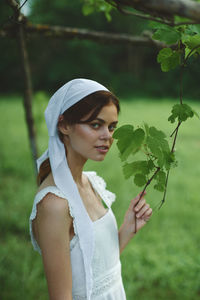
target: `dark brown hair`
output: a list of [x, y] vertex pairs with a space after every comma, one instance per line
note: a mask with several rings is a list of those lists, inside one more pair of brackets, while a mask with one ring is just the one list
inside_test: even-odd
[[[72, 125], [80, 123], [86, 123], [90, 122], [95, 119], [103, 107], [107, 105], [111, 102], [116, 106], [118, 114], [120, 110], [119, 101], [115, 95], [108, 91], [97, 91], [85, 97], [65, 111], [63, 114], [64, 118], [64, 122], [69, 125]], [[39, 186], [48, 175], [51, 171], [51, 168], [49, 158], [48, 158], [41, 164], [37, 180]], [[81, 121], [81, 119], [85, 117], [88, 113], [93, 112], [87, 120]], [[58, 129], [58, 134], [61, 141], [62, 141], [62, 134]]]

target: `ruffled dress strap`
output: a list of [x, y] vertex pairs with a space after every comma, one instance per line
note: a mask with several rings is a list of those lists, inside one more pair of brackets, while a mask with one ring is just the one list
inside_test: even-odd
[[83, 173], [87, 176], [92, 186], [95, 191], [105, 203], [106, 204], [108, 208], [110, 208], [112, 204], [115, 200], [116, 199], [116, 195], [115, 194], [111, 192], [106, 189], [106, 183], [103, 178], [97, 175], [96, 172], [92, 171], [84, 171]]
[[[66, 200], [67, 202], [67, 200], [64, 194], [55, 186], [49, 186], [39, 191], [35, 196], [34, 200], [31, 214], [29, 220], [29, 225], [31, 240], [34, 250], [38, 251], [41, 255], [41, 250], [37, 242], [34, 237], [32, 226], [32, 221], [36, 218], [37, 212], [37, 204], [42, 201], [42, 200], [48, 193], [52, 193], [57, 196]], [[69, 203], [68, 201], [69, 210], [71, 217], [74, 219], [71, 207], [70, 208]], [[75, 230], [75, 225], [74, 228]], [[76, 232], [75, 233], [76, 235]]]

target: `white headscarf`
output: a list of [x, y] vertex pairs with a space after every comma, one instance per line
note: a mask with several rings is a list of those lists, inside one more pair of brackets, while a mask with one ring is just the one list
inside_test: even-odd
[[79, 236], [80, 247], [82, 252], [85, 271], [87, 299], [90, 299], [92, 288], [92, 271], [91, 266], [94, 247], [94, 236], [92, 222], [81, 199], [77, 186], [73, 178], [67, 162], [64, 145], [60, 140], [58, 135], [57, 126], [59, 116], [64, 113], [64, 111], [88, 95], [97, 91], [108, 91], [104, 86], [94, 81], [86, 79], [74, 79], [62, 86], [51, 98], [45, 112], [45, 116], [49, 137], [49, 143], [48, 148], [37, 161], [38, 172], [43, 161], [49, 158], [54, 181], [56, 185], [65, 195], [69, 203], [74, 219], [75, 232]]

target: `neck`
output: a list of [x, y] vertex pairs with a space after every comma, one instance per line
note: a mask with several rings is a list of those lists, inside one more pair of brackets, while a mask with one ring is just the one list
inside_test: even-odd
[[84, 165], [85, 164], [87, 160], [82, 157], [79, 155], [73, 153], [69, 151], [67, 154], [67, 158], [68, 164], [69, 167], [74, 180], [78, 186], [82, 187], [84, 185], [83, 176], [82, 174]]

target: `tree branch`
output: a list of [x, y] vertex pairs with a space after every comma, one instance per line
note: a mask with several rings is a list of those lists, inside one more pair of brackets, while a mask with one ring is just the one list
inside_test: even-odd
[[[34, 25], [30, 23], [24, 23], [24, 31], [28, 34], [32, 36], [37, 35], [35, 36], [40, 36], [48, 38], [61, 38], [70, 39], [90, 40], [101, 43], [112, 44], [129, 44], [135, 46], [155, 47], [161, 49], [164, 47], [169, 47], [169, 46], [159, 41], [153, 40], [150, 35], [148, 36], [134, 36], [127, 34], [122, 34], [112, 33], [93, 31], [85, 29], [74, 28], [57, 26], [46, 25], [38, 24]], [[0, 31], [0, 37], [15, 37], [16, 31], [16, 27], [11, 25]], [[173, 47], [174, 45], [170, 46]]]
[[200, 20], [200, 3], [194, 2], [196, 1], [184, 0], [147, 0], [149, 1], [143, 0], [104, 0], [115, 7], [121, 7], [121, 9], [123, 9], [127, 7], [129, 8], [133, 8], [155, 17], [158, 17], [167, 19], [173, 22], [175, 16], [179, 16], [187, 18], [191, 20], [199, 22]]
[[18, 2], [14, 0], [6, 0], [7, 4], [12, 8], [14, 12], [19, 14], [20, 13], [19, 10], [20, 6]]
[[199, 21], [194, 21], [176, 22], [176, 23], [163, 19], [164, 18], [155, 17], [143, 14], [134, 12], [127, 10], [124, 9], [119, 6], [117, 8], [119, 12], [123, 13], [121, 14], [129, 15], [141, 18], [146, 20], [153, 21], [167, 25], [172, 26], [189, 25], [195, 24], [199, 24], [200, 23], [200, 19]]

